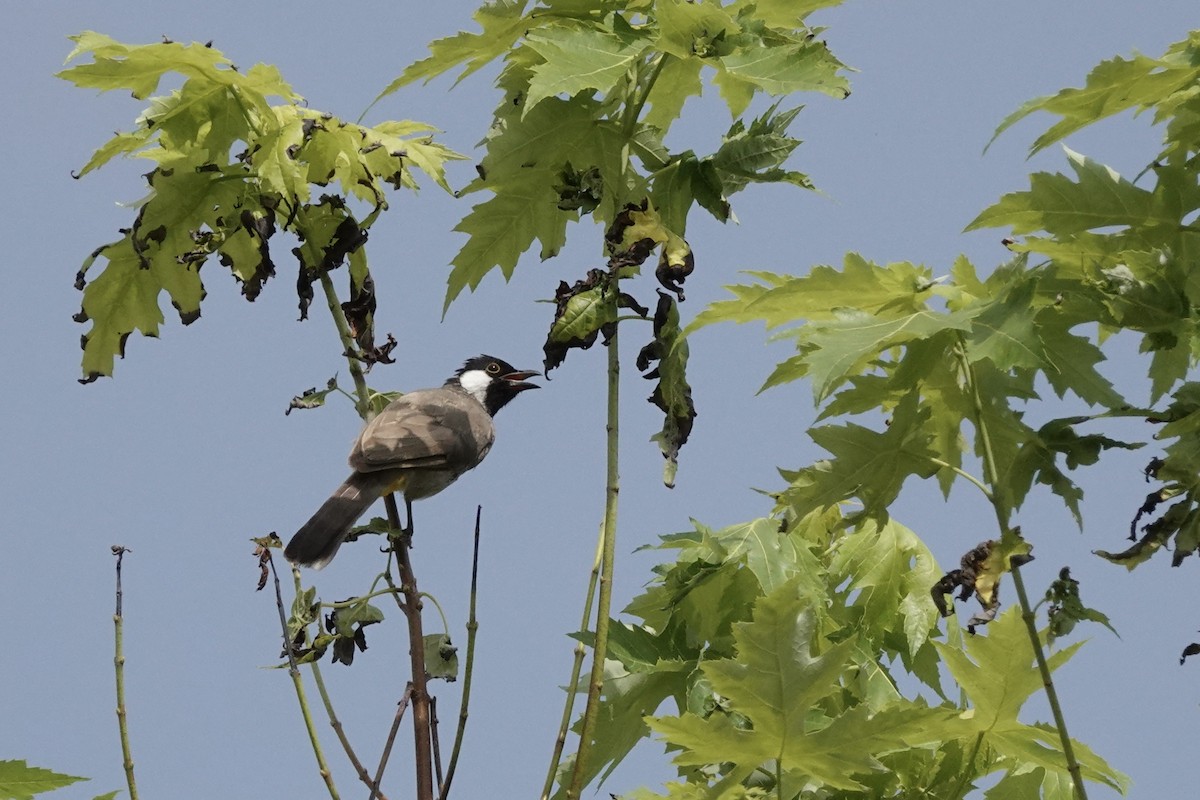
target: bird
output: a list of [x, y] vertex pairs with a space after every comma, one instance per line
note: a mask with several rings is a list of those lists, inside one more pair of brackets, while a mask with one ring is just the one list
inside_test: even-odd
[[380, 497], [393, 492], [403, 492], [411, 526], [411, 502], [436, 495], [483, 460], [494, 442], [493, 416], [521, 392], [542, 387], [526, 381], [540, 372], [516, 369], [505, 360], [481, 354], [466, 361], [441, 387], [416, 390], [401, 395], [365, 424], [348, 457], [353, 472], [291, 538], [283, 553], [295, 565], [320, 569], [329, 563], [357, 520]]

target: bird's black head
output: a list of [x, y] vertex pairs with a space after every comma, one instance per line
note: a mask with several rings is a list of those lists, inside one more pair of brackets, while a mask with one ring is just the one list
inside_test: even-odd
[[541, 387], [524, 380], [541, 373], [534, 371], [518, 370], [506, 361], [487, 355], [480, 355], [466, 361], [463, 365], [447, 383], [456, 384], [477, 398], [492, 415], [523, 391]]

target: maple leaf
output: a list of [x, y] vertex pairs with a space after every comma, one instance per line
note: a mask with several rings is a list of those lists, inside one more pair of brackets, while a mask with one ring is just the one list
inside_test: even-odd
[[794, 473], [786, 473], [792, 485], [782, 493], [781, 499], [792, 507], [800, 517], [811, 511], [835, 505], [856, 497], [862, 502], [862, 509], [848, 518], [853, 522], [862, 518], [887, 519], [887, 509], [897, 496], [904, 481], [911, 475], [930, 477], [939, 469], [931, 459], [935, 455], [929, 444], [932, 435], [927, 428], [929, 409], [920, 407], [916, 393], [910, 393], [895, 407], [890, 422], [882, 433], [851, 423], [818, 427], [809, 430], [812, 440], [832, 454], [832, 458]]
[[[963, 650], [941, 642], [933, 642], [954, 678], [966, 693], [972, 705], [971, 714], [963, 717], [967, 725], [984, 736], [984, 743], [1002, 756], [1043, 767], [1047, 772], [1066, 773], [1065, 760], [1061, 751], [1057, 730], [1050, 726], [1028, 725], [1018, 720], [1018, 714], [1029, 698], [1043, 687], [1043, 679], [1035, 665], [1032, 648], [1018, 608], [1014, 607], [1003, 613], [987, 627], [987, 635], [968, 636]], [[1129, 780], [1080, 743], [1073, 741], [1073, 746], [1085, 777], [1124, 792]], [[1050, 670], [1056, 669], [1072, 657], [1082, 645], [1081, 641], [1048, 656]]]

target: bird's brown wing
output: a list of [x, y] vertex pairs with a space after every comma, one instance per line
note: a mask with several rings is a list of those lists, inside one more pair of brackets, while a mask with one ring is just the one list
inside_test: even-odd
[[449, 387], [414, 391], [403, 395], [391, 403], [364, 428], [350, 453], [349, 464], [358, 472], [400, 469], [447, 469], [459, 474], [478, 465], [492, 445], [494, 429], [490, 415], [478, 401], [461, 391]]

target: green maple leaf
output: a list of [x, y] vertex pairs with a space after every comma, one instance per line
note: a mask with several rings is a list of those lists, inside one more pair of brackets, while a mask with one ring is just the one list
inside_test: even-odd
[[898, 619], [903, 620], [901, 627], [911, 657], [925, 644], [938, 619], [938, 613], [928, 590], [941, 576], [935, 559], [921, 540], [909, 529], [890, 519], [883, 526], [870, 520], [838, 541], [829, 568], [834, 586], [849, 580], [849, 588], [858, 592], [853, 604], [863, 610], [861, 625], [881, 635], [894, 630]]
[[755, 16], [768, 26], [788, 30], [799, 27], [799, 22], [816, 10], [840, 5], [844, 0], [737, 0], [727, 8], [734, 13], [750, 12], [752, 10]]
[[1061, 399], [1069, 389], [1089, 404], [1115, 408], [1125, 404], [1125, 400], [1113, 387], [1112, 383], [1095, 369], [1095, 365], [1105, 359], [1103, 352], [1088, 339], [1071, 333], [1068, 328], [1070, 321], [1052, 311], [1039, 314], [1037, 318], [1038, 327], [1037, 338], [1041, 344], [1046, 363], [1043, 374]]
[[9, 800], [29, 800], [38, 794], [52, 791], [80, 781], [89, 780], [85, 778], [56, 773], [50, 770], [30, 766], [23, 760], [0, 760], [0, 796]]
[[[841, 99], [849, 96], [849, 85], [845, 77], [838, 74], [845, 66], [833, 56], [822, 42], [808, 40], [802, 42], [765, 48], [761, 46], [747, 47], [719, 57], [724, 73], [736, 80], [757, 86], [769, 94], [778, 96], [803, 91], [817, 91]], [[731, 105], [731, 112], [736, 117], [742, 112]]]
[[[892, 349], [913, 341], [926, 339], [948, 330], [968, 330], [972, 323], [972, 312], [967, 311], [946, 313], [924, 310], [897, 317], [883, 317], [856, 310], [839, 311], [833, 321], [811, 323], [800, 329], [797, 338], [805, 374], [811, 379], [815, 401], [819, 403], [829, 396], [849, 375], [860, 373]], [[778, 370], [766, 381], [765, 388], [793, 378], [791, 373]]]
[[1036, 310], [1032, 306], [1037, 278], [1021, 279], [1015, 285], [997, 297], [975, 307], [975, 312], [968, 338], [968, 357], [972, 362], [988, 358], [999, 370], [1008, 371], [1016, 368], [1039, 369], [1045, 364], [1044, 348], [1035, 323]]
[[812, 510], [830, 507], [856, 497], [862, 502], [862, 510], [848, 518], [853, 522], [865, 517], [886, 520], [887, 509], [897, 496], [904, 481], [911, 475], [928, 478], [939, 469], [930, 459], [935, 455], [929, 444], [932, 435], [927, 428], [929, 409], [919, 407], [916, 394], [909, 394], [895, 407], [890, 422], [882, 433], [852, 423], [817, 427], [809, 430], [812, 440], [832, 454], [832, 458], [789, 475], [792, 484], [781, 496], [801, 516]]
[[735, 121], [723, 138], [721, 146], [708, 160], [721, 178], [724, 196], [733, 195], [751, 182], [785, 182], [809, 189], [814, 188], [808, 178], [801, 173], [782, 170], [781, 166], [799, 144], [799, 140], [787, 135], [786, 131], [799, 112], [799, 107], [779, 113], [775, 104], [747, 126], [740, 120]]
[[[578, 99], [570, 102], [547, 97], [521, 119], [510, 118], [500, 132], [488, 141], [488, 151], [481, 164], [484, 177], [472, 184], [467, 191], [491, 190], [494, 196], [476, 205], [454, 230], [468, 234], [468, 240], [453, 259], [446, 292], [445, 309], [466, 288], [474, 289], [490, 271], [498, 267], [507, 280], [511, 276], [520, 257], [536, 239], [542, 243], [541, 258], [553, 257], [565, 241], [566, 221], [577, 218], [577, 212], [561, 210], [554, 187], [565, 164], [581, 171], [596, 166], [606, 187], [620, 182], [620, 135], [612, 123], [597, 123], [598, 106], [594, 101]], [[602, 218], [612, 211], [603, 204], [594, 214]], [[611, 192], [605, 191], [606, 200], [611, 201]]]
[[1110, 226], [1129, 226], [1178, 224], [1179, 218], [1155, 193], [1136, 186], [1108, 167], [1064, 147], [1068, 159], [1076, 174], [1075, 180], [1064, 175], [1039, 172], [1030, 176], [1030, 190], [1006, 194], [997, 203], [980, 213], [967, 227], [967, 231], [990, 227], [1009, 227], [1017, 234], [1045, 231], [1059, 237]]
[[852, 640], [816, 650], [814, 616], [791, 581], [757, 602], [752, 621], [735, 625], [736, 659], [709, 660], [700, 666], [725, 705], [749, 723], [740, 726], [729, 713], [649, 718], [649, 726], [681, 751], [674, 760], [681, 765], [731, 764], [719, 786], [723, 789], [738, 784], [761, 766], [777, 762], [789, 782], [815, 781], [833, 788], [852, 790], [863, 786], [855, 777], [882, 769], [875, 755], [941, 739], [953, 723], [949, 711], [916, 707], [892, 708], [873, 714], [864, 706], [855, 707], [830, 720], [815, 712], [821, 700], [839, 690], [839, 678], [847, 667], [853, 647]]
[[[665, 131], [680, 116], [687, 100], [691, 97], [701, 95], [703, 86], [701, 75], [704, 62], [697, 58], [670, 58], [666, 59], [658, 78], [648, 97], [650, 108], [643, 118], [643, 124]], [[693, 4], [685, 4], [689, 8], [698, 7]]]
[[792, 324], [804, 319], [829, 319], [837, 309], [853, 308], [874, 314], [886, 308], [896, 314], [924, 311], [928, 290], [932, 285], [929, 268], [905, 262], [892, 263], [882, 266], [870, 262], [855, 253], [847, 253], [841, 269], [826, 265], [814, 266], [806, 276], [798, 277], [762, 272], [749, 272], [760, 284], [725, 286], [726, 290], [735, 295], [735, 299], [715, 302], [702, 311], [689, 327], [689, 331], [717, 322], [763, 322], [769, 328]]
[[651, 728], [686, 749], [676, 759], [677, 763], [694, 765], [726, 761], [738, 761], [739, 769], [747, 772], [778, 755], [787, 737], [803, 737], [809, 713], [815, 702], [837, 690], [837, 680], [851, 653], [850, 642], [829, 647], [819, 654], [813, 652], [814, 619], [791, 584], [786, 584], [756, 603], [753, 621], [735, 624], [733, 632], [739, 658], [707, 662], [701, 666], [713, 687], [731, 706], [754, 722], [754, 730], [738, 729], [727, 715], [719, 714], [704, 719], [691, 715], [680, 718], [651, 718]]
[[226, 83], [235, 81], [237, 74], [229, 60], [219, 51], [199, 43], [183, 44], [175, 42], [165, 42], [153, 45], [125, 45], [103, 34], [87, 31], [69, 38], [77, 44], [65, 60], [69, 62], [85, 54], [93, 55], [93, 62], [65, 69], [57, 75], [79, 86], [107, 91], [118, 89], [128, 90], [136, 99], [145, 99], [153, 93], [164, 75], [173, 71]]
[[526, 115], [545, 98], [563, 95], [569, 98], [586, 89], [607, 93], [624, 78], [627, 72], [642, 56], [650, 46], [649, 35], [627, 28], [619, 32], [589, 27], [560, 26], [543, 28], [530, 33], [526, 38], [527, 45], [544, 59], [544, 63], [533, 67], [524, 111]]
[[[1054, 95], [1032, 99], [1008, 116], [995, 131], [992, 141], [1014, 124], [1037, 111], [1045, 111], [1062, 118], [1036, 139], [1030, 149], [1031, 155], [1102, 119], [1130, 109], [1156, 109], [1155, 122], [1174, 115], [1190, 102], [1194, 102], [1194, 87], [1200, 79], [1200, 68], [1194, 59], [1194, 39], [1172, 44], [1161, 59], [1138, 54], [1129, 59], [1118, 57], [1102, 62], [1088, 74], [1084, 87], [1064, 89]], [[1185, 133], [1195, 127], [1195, 122], [1176, 118], [1168, 132], [1168, 146], [1164, 155], [1170, 154], [1179, 147], [1195, 141], [1194, 135], [1189, 139]]]
[[[966, 693], [972, 704], [970, 716], [963, 716], [968, 725], [985, 737], [984, 742], [1002, 756], [1043, 767], [1049, 772], [1066, 773], [1065, 760], [1059, 743], [1057, 730], [1049, 726], [1028, 725], [1018, 720], [1018, 713], [1032, 694], [1042, 688], [1043, 678], [1034, 664], [1033, 652], [1019, 609], [1014, 607], [1005, 612], [987, 626], [987, 634], [967, 637], [964, 650], [939, 642], [934, 644], [954, 678]], [[1124, 792], [1128, 780], [1080, 743], [1072, 741], [1085, 778], [1103, 783]], [[1072, 657], [1083, 643], [1079, 642], [1051, 654], [1048, 659], [1050, 670], [1056, 669]]]
[[473, 19], [483, 28], [480, 33], [460, 32], [452, 36], [436, 40], [429, 45], [430, 56], [410, 65], [380, 93], [374, 102], [417, 80], [428, 81], [460, 65], [466, 64], [454, 83], [457, 83], [511, 49], [516, 41], [524, 35], [531, 23], [523, 16], [529, 0], [493, 0], [484, 4], [473, 13]]

